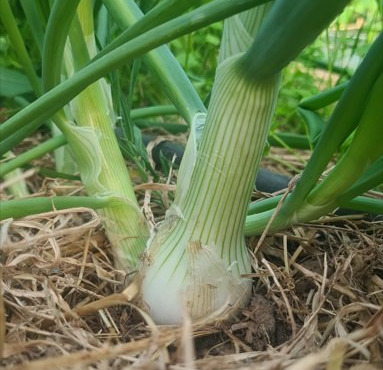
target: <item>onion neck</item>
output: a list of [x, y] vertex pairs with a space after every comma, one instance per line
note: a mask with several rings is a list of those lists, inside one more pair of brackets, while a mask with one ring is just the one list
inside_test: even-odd
[[247, 208], [260, 159], [262, 155], [277, 92], [278, 79], [259, 85], [249, 84], [236, 69], [238, 57], [233, 57], [221, 63], [218, 69], [206, 124], [194, 167], [189, 180], [188, 192], [181, 197], [177, 197], [166, 220], [160, 227], [149, 247], [143, 285], [143, 299], [155, 320], [159, 323], [179, 323], [182, 319], [183, 312], [188, 311], [193, 319], [200, 319], [221, 310], [233, 310], [245, 304], [251, 291], [251, 281], [240, 276], [251, 272], [251, 264], [244, 237], [244, 225]]

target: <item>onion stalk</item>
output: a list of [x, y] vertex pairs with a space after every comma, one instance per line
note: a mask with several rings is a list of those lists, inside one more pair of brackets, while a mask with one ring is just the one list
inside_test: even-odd
[[[135, 270], [140, 255], [143, 251], [149, 234], [146, 222], [138, 205], [129, 175], [114, 132], [114, 123], [116, 119], [112, 105], [110, 89], [105, 80], [101, 79], [88, 87], [71, 101], [69, 107], [65, 111], [67, 118], [75, 121], [76, 125], [61, 122], [59, 127], [64, 133], [75, 158], [88, 195], [102, 197], [111, 195], [119, 199], [118, 205], [114, 204], [106, 206], [99, 210], [107, 234], [110, 240], [116, 255], [116, 263], [127, 271]], [[88, 0], [82, 0], [79, 6], [69, 33], [69, 40], [66, 46], [64, 56], [64, 65], [69, 76], [89, 62], [91, 57], [97, 53], [93, 29], [92, 2]]]
[[[143, 269], [142, 297], [145, 305], [156, 322], [163, 324], [173, 324], [181, 322], [185, 309], [195, 321], [215, 313], [232, 312], [247, 303], [251, 292], [251, 280], [242, 276], [251, 272], [251, 262], [244, 238], [244, 226], [247, 209], [259, 162], [262, 155], [277, 95], [279, 77], [275, 76], [267, 81], [257, 84], [248, 81], [238, 67], [244, 50], [252, 40], [250, 32], [255, 33], [258, 27], [251, 22], [259, 22], [258, 14], [265, 15], [267, 8], [263, 7], [252, 10], [254, 18], [246, 12], [225, 21], [225, 28], [231, 28], [231, 32], [224, 33], [220, 64], [217, 69], [211, 100], [201, 140], [198, 144], [197, 123], [204, 120], [203, 115], [196, 116], [191, 135], [180, 170], [175, 200], [168, 212], [166, 218], [149, 244]], [[239, 37], [243, 44], [238, 48], [233, 46]]]

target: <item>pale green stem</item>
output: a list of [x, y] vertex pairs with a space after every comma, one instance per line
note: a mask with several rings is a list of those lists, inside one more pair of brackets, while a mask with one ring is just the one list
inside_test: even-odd
[[[117, 255], [117, 264], [128, 270], [135, 269], [140, 254], [144, 249], [149, 235], [146, 222], [139, 208], [126, 165], [120, 151], [113, 129], [114, 115], [110, 98], [110, 91], [104, 79], [94, 83], [73, 99], [70, 105], [72, 114], [80, 128], [60, 127], [66, 135], [80, 169], [81, 176], [87, 191], [91, 195], [97, 195], [105, 193], [113, 193], [121, 199], [119, 206], [107, 207], [100, 211], [102, 216], [106, 231]], [[70, 33], [72, 62], [67, 54], [66, 65], [69, 75], [73, 72], [71, 68], [79, 69], [90, 60], [89, 54], [95, 54], [95, 43], [92, 30], [91, 1], [84, 1], [79, 5], [78, 12], [82, 28], [76, 17]], [[85, 18], [86, 22], [82, 23]]]
[[[193, 319], [199, 319], [227, 306], [236, 308], [246, 303], [250, 293], [251, 281], [241, 276], [251, 272], [251, 265], [244, 238], [244, 226], [247, 208], [260, 159], [262, 155], [275, 103], [279, 80], [277, 76], [260, 84], [251, 84], [240, 72], [238, 66], [242, 49], [251, 38], [246, 30], [246, 19], [239, 16], [227, 22], [226, 26], [242, 29], [234, 37], [242, 43], [232, 48], [231, 33], [226, 32], [223, 43], [231, 48], [221, 51], [221, 58], [225, 59], [218, 67], [204, 130], [200, 141], [196, 140], [196, 133], [192, 132], [179, 173], [175, 200], [167, 214], [165, 222], [161, 225], [148, 250], [148, 266], [144, 267], [143, 298], [155, 320], [160, 323], [176, 323], [182, 321], [182, 310], [186, 307]], [[167, 288], [166, 297], [161, 293]]]
[[[204, 244], [212, 243], [223, 246], [219, 252], [222, 258], [226, 258], [227, 265], [233, 260], [231, 245], [239, 245], [239, 254], [245, 254], [243, 236], [243, 227], [249, 198], [252, 191], [256, 173], [263, 151], [277, 86], [274, 81], [260, 86], [247, 85], [245, 80], [239, 80], [235, 72], [225, 75], [224, 81], [217, 76], [216, 92], [220, 101], [219, 105], [212, 104], [213, 108], [209, 112], [206, 136], [204, 135], [190, 186], [191, 191], [185, 201], [183, 216], [193, 225], [191, 239], [200, 238]], [[205, 138], [215, 137], [214, 144]], [[198, 224], [197, 220], [205, 220], [203, 225]], [[235, 105], [231, 102], [236, 95]], [[210, 117], [214, 117], [213, 122], [209, 121]]]
[[[244, 225], [247, 208], [254, 182], [257, 169], [264, 147], [274, 106], [278, 83], [278, 78], [261, 85], [250, 84], [236, 72], [236, 57], [222, 63], [218, 70], [204, 132], [187, 193], [173, 204], [167, 222], [161, 228], [149, 249], [151, 264], [144, 280], [144, 301], [151, 306], [162, 299], [154, 293], [169, 286], [169, 291], [178, 289], [172, 285], [188, 280], [194, 273], [199, 275], [200, 283], [196, 286], [185, 287], [186, 298], [193, 317], [198, 318], [207, 314], [230, 299], [242, 302], [246, 301], [250, 281], [242, 280], [240, 275], [250, 273], [250, 261], [244, 238]], [[197, 267], [210, 256], [212, 266], [220, 265], [224, 275], [219, 278], [212, 272], [210, 277], [208, 270], [200, 271]], [[224, 279], [229, 270], [232, 278], [231, 283], [222, 283], [212, 298], [206, 291], [207, 286], [215, 287], [217, 283], [216, 279]], [[167, 322], [166, 315], [157, 311], [152, 313], [158, 322]], [[178, 305], [170, 296], [177, 293], [169, 293], [169, 304]], [[198, 295], [209, 297], [204, 300], [198, 299]], [[181, 319], [175, 316], [175, 320]]]

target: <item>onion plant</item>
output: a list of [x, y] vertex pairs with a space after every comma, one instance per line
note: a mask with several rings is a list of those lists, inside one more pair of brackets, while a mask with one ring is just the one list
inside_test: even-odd
[[[0, 126], [0, 155], [4, 156], [45, 123], [54, 132], [51, 139], [13, 159], [4, 159], [0, 172], [1, 177], [43, 154], [66, 145], [89, 196], [16, 199], [1, 202], [1, 218], [18, 217], [55, 208], [86, 206], [98, 209], [116, 256], [116, 264], [130, 272], [137, 270], [141, 302], [159, 324], [180, 323], [186, 313], [196, 320], [217, 315], [225, 317], [246, 304], [251, 294], [251, 256], [246, 247], [245, 236], [277, 231], [303, 221], [309, 221], [325, 215], [342, 205], [383, 212], [382, 203], [359, 196], [383, 182], [383, 150], [381, 145], [383, 113], [383, 33], [376, 39], [362, 63], [348, 83], [320, 97], [303, 102], [299, 108], [304, 119], [311, 125], [318, 116], [314, 111], [324, 105], [339, 100], [324, 129], [317, 132], [312, 155], [297, 184], [280, 209], [278, 196], [249, 205], [256, 174], [262, 157], [278, 95], [280, 75], [284, 67], [318, 36], [350, 1], [346, 0], [300, 0], [293, 3], [287, 0], [214, 0], [208, 1], [164, 0], [144, 14], [133, 0], [103, 0], [95, 3], [103, 6], [103, 11], [123, 32], [107, 45], [96, 39], [92, 0], [53, 1], [22, 2], [26, 18], [30, 24], [33, 38], [41, 55], [41, 77], [35, 70], [7, 0], [0, 0], [1, 19], [37, 98]], [[116, 80], [115, 70], [133, 61], [132, 87], [140, 57], [159, 82], [172, 105], [164, 112], [177, 112], [189, 124], [190, 132], [184, 157], [179, 170], [175, 198], [163, 222], [151, 229], [139, 207], [114, 131], [120, 115], [124, 118], [123, 131], [133, 154], [140, 157], [138, 128], [133, 125], [132, 99], [114, 101], [109, 83]], [[181, 66], [165, 44], [177, 38], [220, 20], [225, 20], [215, 80], [207, 109]], [[328, 163], [346, 139], [351, 143], [332, 170], [321, 180]], [[141, 113], [145, 115], [165, 111], [161, 106]]]
[[[201, 140], [197, 143], [196, 132], [192, 133], [186, 155], [181, 165], [175, 201], [149, 246], [146, 258], [147, 266], [143, 271], [143, 299], [156, 321], [162, 323], [181, 322], [184, 306], [194, 318], [201, 318], [215, 311], [240, 305], [247, 301], [251, 291], [251, 281], [240, 276], [251, 272], [250, 257], [246, 248], [243, 230], [247, 206], [252, 190], [256, 172], [262, 153], [274, 107], [278, 86], [278, 75], [261, 84], [250, 83], [239, 70], [239, 61], [243, 52], [247, 50], [269, 6], [267, 5], [242, 13], [225, 21], [220, 57], [205, 126]], [[162, 294], [166, 288], [168, 294]]]

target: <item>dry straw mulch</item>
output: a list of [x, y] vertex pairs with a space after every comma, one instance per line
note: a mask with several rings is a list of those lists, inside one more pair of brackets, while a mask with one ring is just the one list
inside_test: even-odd
[[336, 370], [341, 369], [366, 370], [383, 369], [383, 222], [380, 218], [368, 219], [364, 214], [345, 217], [332, 215], [315, 222], [265, 238], [260, 246], [256, 238], [249, 240], [250, 250], [256, 250], [254, 258], [254, 295], [250, 305], [229, 322], [217, 322], [194, 325], [186, 318], [182, 327], [155, 326], [147, 315], [129, 299], [132, 287], [124, 290], [127, 277], [125, 272], [114, 268], [112, 253], [96, 213], [88, 209], [74, 209], [66, 211], [57, 211], [16, 220], [6, 220], [1, 223], [0, 271], [1, 275], [0, 322], [0, 367], [13, 369], [222, 369]]

